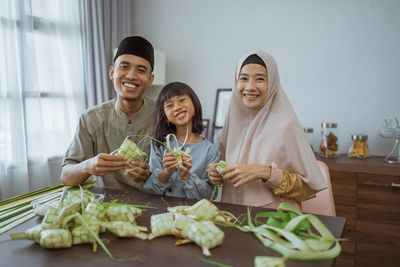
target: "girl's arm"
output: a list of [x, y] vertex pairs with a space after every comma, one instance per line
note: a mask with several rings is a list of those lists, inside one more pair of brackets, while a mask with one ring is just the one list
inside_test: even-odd
[[220, 153], [217, 149], [213, 144], [209, 143], [209, 147], [201, 154], [205, 154], [205, 159], [199, 159], [197, 154], [197, 158], [192, 158], [193, 162], [197, 160], [201, 162], [201, 170], [199, 167], [196, 172], [191, 172], [190, 179], [184, 181], [184, 191], [187, 198], [192, 198], [201, 199], [203, 198], [210, 199], [212, 192], [213, 187], [210, 180], [208, 176], [207, 169], [208, 165], [213, 162], [218, 162], [220, 157]]
[[163, 163], [164, 155], [163, 151], [162, 146], [156, 146], [153, 141], [151, 144], [150, 158], [149, 162], [151, 175], [143, 186], [144, 190], [149, 193], [161, 195], [164, 195], [167, 189], [172, 186], [172, 177], [168, 177], [168, 179], [164, 182], [160, 181], [159, 177], [162, 176], [164, 169]]

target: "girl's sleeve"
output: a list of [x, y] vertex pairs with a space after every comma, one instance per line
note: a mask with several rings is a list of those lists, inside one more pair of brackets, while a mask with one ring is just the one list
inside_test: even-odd
[[206, 155], [205, 161], [197, 158], [191, 160], [197, 160], [202, 162], [202, 168], [198, 170], [198, 174], [191, 172], [190, 179], [184, 182], [184, 191], [187, 198], [203, 199], [201, 198], [210, 199], [211, 197], [213, 187], [208, 176], [207, 171], [208, 165], [211, 163], [218, 162], [220, 158], [220, 153], [214, 145], [210, 143], [208, 148], [205, 153]]
[[171, 187], [172, 183], [172, 176], [166, 183], [160, 182], [158, 177], [164, 168], [162, 164], [163, 156], [164, 154], [161, 146], [156, 146], [154, 142], [152, 142], [150, 152], [150, 158], [149, 162], [151, 174], [145, 183], [143, 187], [146, 192], [153, 194], [164, 195], [167, 188]]

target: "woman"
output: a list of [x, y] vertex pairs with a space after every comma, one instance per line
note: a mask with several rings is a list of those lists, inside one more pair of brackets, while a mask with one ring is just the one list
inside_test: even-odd
[[295, 114], [281, 86], [276, 61], [266, 52], [249, 53], [242, 57], [236, 68], [235, 77], [235, 83], [220, 142], [221, 159], [225, 159], [229, 166], [219, 173], [215, 170], [216, 164], [210, 164], [208, 170], [210, 178], [213, 184], [223, 185], [222, 202], [268, 207], [275, 208], [283, 201], [295, 205], [311, 197], [317, 192], [327, 187], [326, 182], [322, 176], [313, 153]]

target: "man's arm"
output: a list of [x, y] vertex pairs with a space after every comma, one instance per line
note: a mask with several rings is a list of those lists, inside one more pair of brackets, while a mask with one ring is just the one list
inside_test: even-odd
[[70, 163], [64, 166], [62, 170], [61, 178], [60, 178], [63, 184], [69, 186], [74, 186], [78, 185], [82, 183], [91, 175], [102, 176], [118, 171], [122, 169], [128, 168], [129, 163], [124, 156], [120, 155], [110, 155], [105, 153], [101, 153], [93, 158], [90, 158], [80, 163]]

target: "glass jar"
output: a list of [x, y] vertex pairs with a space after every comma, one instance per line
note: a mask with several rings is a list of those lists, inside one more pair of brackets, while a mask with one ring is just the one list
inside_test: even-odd
[[338, 151], [338, 140], [337, 127], [337, 123], [333, 123], [323, 122], [321, 125], [322, 131], [321, 129], [322, 139], [320, 143], [320, 148], [321, 156], [326, 158], [331, 157], [335, 157], [336, 155], [336, 151]]
[[353, 141], [352, 145], [351, 145], [348, 153], [348, 157], [355, 158], [363, 159], [369, 157], [369, 149], [367, 141], [368, 139], [368, 135], [362, 134], [353, 134], [352, 133], [351, 138]]
[[305, 134], [308, 140], [308, 141], [310, 144], [312, 151], [315, 152], [314, 147], [314, 133], [313, 128], [303, 128]]

